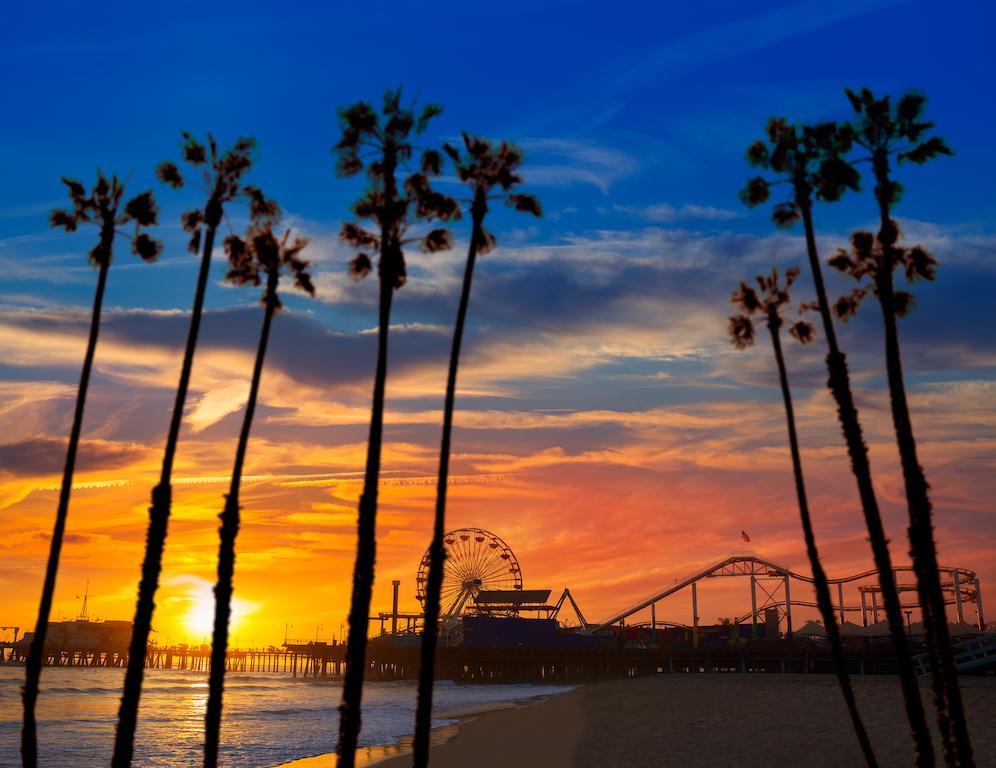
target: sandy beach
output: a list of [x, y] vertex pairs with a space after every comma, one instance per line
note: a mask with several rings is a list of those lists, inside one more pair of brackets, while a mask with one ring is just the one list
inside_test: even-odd
[[[826, 675], [666, 675], [588, 685], [557, 696], [515, 707], [464, 716], [457, 728], [440, 735], [432, 751], [433, 768], [499, 768], [540, 766], [547, 768], [626, 766], [805, 766], [812, 768], [864, 765], [834, 678]], [[853, 680], [859, 704], [882, 767], [907, 768], [913, 764], [911, 742], [907, 734], [897, 679], [890, 677], [866, 677]], [[961, 680], [978, 766], [996, 766], [996, 678], [968, 677]], [[380, 768], [404, 768], [412, 759], [403, 745], [378, 754], [364, 755]], [[325, 768], [335, 761], [328, 757], [294, 763], [295, 768]], [[930, 699], [926, 685], [921, 688], [925, 701]]]

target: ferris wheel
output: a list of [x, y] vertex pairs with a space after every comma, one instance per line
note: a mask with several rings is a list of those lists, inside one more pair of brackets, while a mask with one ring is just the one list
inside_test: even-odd
[[[513, 552], [501, 538], [486, 530], [475, 528], [462, 528], [447, 533], [444, 537], [444, 550], [446, 554], [440, 604], [440, 617], [445, 620], [459, 616], [467, 605], [483, 590], [522, 590], [521, 570]], [[417, 597], [424, 611], [426, 601], [426, 590], [431, 553], [427, 550], [420, 562], [417, 578]]]

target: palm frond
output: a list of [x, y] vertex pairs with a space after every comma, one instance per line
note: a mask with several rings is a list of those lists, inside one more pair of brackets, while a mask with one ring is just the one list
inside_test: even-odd
[[161, 241], [155, 239], [144, 233], [139, 233], [132, 241], [132, 252], [146, 262], [155, 262], [163, 249], [163, 245]]
[[368, 254], [360, 252], [348, 262], [348, 268], [350, 276], [355, 280], [361, 280], [367, 276], [372, 270], [372, 263]]
[[62, 209], [54, 209], [50, 212], [49, 219], [49, 223], [52, 228], [61, 228], [70, 233], [76, 231], [77, 227], [77, 219], [75, 215]]
[[744, 315], [736, 315], [729, 318], [728, 331], [731, 341], [735, 348], [742, 350], [747, 348], [753, 345], [755, 337], [754, 325], [751, 319]]
[[138, 226], [152, 226], [157, 224], [158, 214], [158, 207], [151, 191], [146, 191], [126, 202], [124, 216], [121, 222], [135, 221]]
[[812, 323], [804, 321], [798, 321], [790, 327], [789, 332], [791, 336], [804, 345], [811, 343], [815, 338], [815, 329]]

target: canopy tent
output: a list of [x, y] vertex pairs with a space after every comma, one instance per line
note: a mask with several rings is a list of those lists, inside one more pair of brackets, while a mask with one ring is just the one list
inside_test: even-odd
[[861, 634], [866, 637], [890, 637], [890, 630], [888, 620], [883, 620], [876, 623], [871, 624], [861, 629]]
[[864, 628], [856, 624], [849, 621], [846, 621], [839, 625], [839, 632], [841, 637], [860, 637], [864, 636]]
[[818, 622], [814, 621], [809, 621], [794, 633], [797, 637], [814, 637], [825, 638], [827, 635], [826, 629]]

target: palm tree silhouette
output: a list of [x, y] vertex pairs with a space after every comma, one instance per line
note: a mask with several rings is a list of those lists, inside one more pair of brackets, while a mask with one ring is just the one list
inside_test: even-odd
[[[255, 140], [241, 137], [228, 150], [220, 151], [214, 138], [209, 135], [207, 147], [189, 134], [184, 132], [183, 158], [192, 168], [192, 175], [202, 181], [207, 198], [204, 208], [187, 211], [182, 216], [183, 227], [191, 236], [188, 247], [192, 253], [202, 252], [195, 296], [179, 383], [168, 434], [159, 484], [153, 489], [149, 513], [150, 517], [128, 661], [112, 760], [112, 768], [128, 768], [131, 764], [145, 659], [171, 506], [171, 475], [200, 323], [216, 231], [224, 214], [224, 205], [239, 198], [248, 199], [252, 220], [259, 222], [273, 218], [278, 214], [276, 204], [266, 198], [258, 188], [240, 183], [252, 164]], [[157, 167], [158, 179], [174, 188], [183, 187], [185, 180], [173, 162], [164, 162]]]
[[341, 768], [353, 768], [361, 718], [361, 704], [369, 615], [376, 556], [375, 526], [382, 441], [390, 314], [394, 290], [400, 288], [407, 279], [403, 247], [416, 241], [429, 253], [449, 248], [452, 240], [447, 229], [436, 228], [421, 236], [407, 235], [414, 219], [447, 221], [460, 213], [456, 202], [432, 189], [429, 178], [439, 174], [441, 161], [438, 151], [423, 152], [420, 170], [410, 173], [399, 188], [397, 177], [413, 156], [413, 136], [424, 132], [429, 122], [443, 110], [438, 105], [428, 104], [416, 118], [414, 110], [401, 104], [401, 89], [386, 92], [380, 114], [369, 103], [359, 102], [338, 111], [342, 137], [335, 146], [337, 175], [350, 178], [365, 169], [370, 186], [352, 207], [357, 219], [369, 219], [377, 229], [369, 231], [356, 222], [348, 222], [341, 228], [340, 239], [361, 251], [349, 262], [350, 273], [360, 280], [373, 269], [372, 257], [365, 251], [378, 251], [379, 301], [377, 361], [363, 491], [359, 501], [357, 554], [354, 568], [337, 754]]
[[[936, 262], [922, 247], [904, 248], [899, 246], [899, 227], [891, 217], [891, 208], [898, 202], [903, 188], [892, 178], [892, 160], [922, 164], [940, 155], [954, 154], [941, 137], [927, 135], [935, 124], [924, 119], [925, 96], [908, 91], [894, 105], [889, 97], [877, 98], [867, 88], [857, 92], [847, 89], [846, 93], [856, 114], [855, 143], [870, 154], [854, 162], [870, 162], [876, 182], [875, 195], [879, 209], [879, 229], [876, 239], [863, 232], [852, 237], [853, 259], [843, 252], [834, 259], [834, 266], [860, 280], [867, 275], [878, 298], [885, 329], [886, 364], [892, 412], [908, 504], [910, 553], [917, 577], [918, 595], [924, 616], [927, 649], [931, 663], [934, 694], [946, 762], [956, 765], [972, 765], [972, 749], [954, 663], [934, 538], [929, 486], [918, 457], [905, 390], [896, 317], [905, 315], [912, 305], [909, 293], [894, 290], [893, 272], [901, 265], [910, 281], [920, 278], [933, 279]], [[841, 305], [847, 317], [867, 291], [860, 288]]]
[[457, 148], [444, 143], [444, 149], [454, 162], [459, 179], [470, 187], [472, 228], [452, 344], [446, 389], [435, 517], [426, 592], [414, 744], [414, 766], [428, 766], [435, 658], [443, 572], [446, 498], [449, 470], [450, 447], [458, 364], [477, 254], [490, 252], [496, 245], [495, 237], [484, 229], [484, 222], [491, 200], [502, 199], [517, 210], [541, 216], [539, 201], [531, 195], [510, 193], [522, 181], [517, 172], [523, 158], [519, 148], [503, 141], [496, 147], [489, 141], [463, 133], [466, 156], [462, 156]]
[[788, 198], [775, 206], [772, 217], [777, 226], [788, 227], [801, 218], [804, 227], [808, 258], [817, 294], [816, 304], [828, 344], [827, 367], [829, 375], [828, 386], [834, 397], [861, 503], [880, 583], [892, 641], [897, 657], [904, 702], [920, 768], [934, 765], [933, 748], [902, 619], [898, 593], [893, 574], [891, 558], [874, 489], [869, 459], [851, 389], [846, 359], [838, 346], [815, 239], [812, 212], [813, 200], [836, 201], [848, 190], [859, 188], [859, 175], [842, 157], [852, 148], [853, 128], [831, 122], [798, 127], [779, 117], [768, 121], [766, 141], [757, 141], [748, 148], [747, 157], [749, 164], [774, 172], [774, 179], [754, 176], [740, 195], [750, 207], [769, 200], [772, 183], [788, 183], [790, 190]]
[[[44, 649], [68, 511], [75, 464], [89, 382], [98, 336], [104, 294], [116, 236], [122, 234], [130, 238], [132, 252], [147, 262], [154, 262], [161, 251], [161, 243], [140, 230], [157, 224], [158, 210], [152, 191], [145, 192], [129, 200], [121, 206], [125, 191], [124, 185], [115, 175], [109, 180], [98, 170], [97, 180], [89, 194], [78, 180], [63, 178], [72, 203], [72, 210], [54, 209], [50, 216], [50, 225], [74, 233], [80, 224], [93, 224], [99, 228], [98, 241], [88, 255], [90, 263], [98, 268], [98, 278], [93, 303], [89, 336], [82, 369], [66, 458], [38, 616], [26, 666], [26, 681], [23, 692], [22, 758], [25, 768], [34, 768], [37, 764], [37, 739], [35, 710], [44, 655]], [[134, 234], [130, 235], [118, 228], [134, 222]]]
[[226, 281], [239, 285], [251, 284], [257, 287], [265, 277], [265, 286], [262, 298], [264, 316], [243, 423], [237, 446], [230, 488], [221, 517], [218, 578], [215, 588], [216, 601], [209, 682], [209, 695], [206, 709], [205, 768], [216, 768], [217, 764], [227, 646], [235, 561], [235, 543], [240, 523], [239, 492], [243, 468], [273, 315], [283, 306], [277, 292], [281, 271], [285, 269], [290, 271], [298, 288], [313, 296], [315, 289], [307, 269], [310, 264], [298, 257], [309, 241], [301, 236], [289, 241], [290, 229], [280, 238], [276, 237], [269, 222], [261, 226], [251, 226], [244, 239], [232, 234], [223, 243], [231, 266]]
[[[785, 409], [798, 505], [819, 608], [827, 633], [838, 681], [861, 749], [869, 768], [877, 766], [872, 746], [860, 716], [847, 670], [839, 630], [833, 608], [827, 577], [820, 560], [808, 506], [792, 400], [780, 337], [783, 320], [780, 310], [790, 302], [789, 289], [800, 272], [795, 266], [786, 271], [784, 284], [780, 284], [777, 269], [773, 268], [770, 275], [757, 275], [758, 291], [742, 282], [738, 290], [733, 293], [732, 302], [741, 310], [741, 314], [730, 317], [729, 332], [733, 345], [740, 350], [753, 345], [755, 336], [753, 316], [762, 317], [771, 335]], [[812, 342], [815, 330], [808, 322], [800, 321], [791, 326], [790, 334], [804, 344]]]

